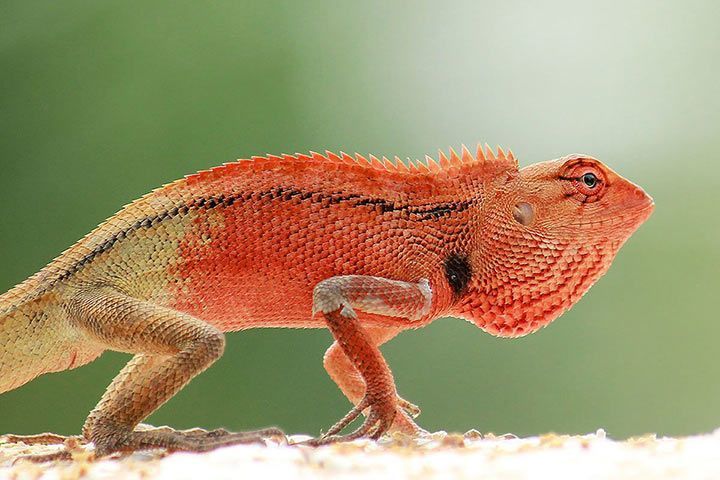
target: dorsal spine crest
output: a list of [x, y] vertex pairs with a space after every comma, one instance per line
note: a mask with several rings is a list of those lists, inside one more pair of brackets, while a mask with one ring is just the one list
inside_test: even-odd
[[253, 156], [248, 159], [242, 159], [186, 176], [186, 181], [193, 183], [212, 180], [220, 176], [230, 174], [248, 166], [254, 170], [261, 169], [270, 164], [292, 163], [299, 164], [307, 163], [320, 164], [326, 162], [395, 173], [414, 175], [435, 175], [478, 166], [489, 175], [496, 175], [502, 172], [516, 172], [518, 168], [518, 161], [511, 150], [505, 151], [499, 146], [495, 152], [488, 144], [478, 144], [474, 156], [466, 146], [462, 144], [460, 156], [452, 147], [446, 152], [439, 150], [437, 159], [427, 154], [424, 161], [410, 159], [409, 156], [405, 162], [396, 155], [392, 160], [384, 156], [380, 158], [371, 154], [368, 158], [356, 152], [353, 156], [341, 151], [337, 154], [326, 150], [324, 154], [312, 151], [307, 154], [297, 153], [293, 155], [287, 154], [277, 155]]

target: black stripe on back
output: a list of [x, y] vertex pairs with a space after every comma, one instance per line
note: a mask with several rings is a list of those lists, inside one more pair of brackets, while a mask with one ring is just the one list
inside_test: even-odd
[[412, 205], [398, 203], [387, 199], [368, 197], [360, 194], [336, 192], [329, 193], [306, 191], [289, 187], [277, 187], [270, 190], [259, 192], [245, 192], [228, 196], [224, 195], [197, 198], [189, 204], [178, 206], [138, 220], [129, 227], [117, 233], [96, 247], [60, 276], [57, 281], [65, 280], [92, 261], [99, 255], [109, 250], [119, 241], [127, 237], [133, 232], [154, 226], [165, 220], [197, 210], [209, 210], [220, 206], [228, 207], [239, 201], [247, 201], [251, 199], [268, 199], [290, 201], [294, 199], [316, 203], [323, 203], [328, 205], [346, 203], [354, 207], [368, 207], [376, 209], [382, 214], [393, 212], [402, 212], [408, 215], [417, 217], [421, 220], [434, 220], [453, 213], [464, 211], [479, 199], [474, 199], [436, 204]]

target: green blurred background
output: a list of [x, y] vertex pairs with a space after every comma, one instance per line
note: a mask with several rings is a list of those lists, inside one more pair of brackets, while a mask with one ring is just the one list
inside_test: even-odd
[[[717, 310], [720, 231], [717, 212], [720, 117], [720, 7], [714, 1], [532, 2], [374, 2], [16, 1], [1, 0], [0, 11], [0, 291], [25, 279], [121, 206], [153, 188], [191, 172], [249, 155], [329, 149], [418, 157], [442, 147], [485, 141], [513, 148], [523, 165], [579, 151], [597, 156], [650, 192], [656, 200], [656, 213], [624, 247], [611, 270], [572, 311], [541, 332], [519, 340], [499, 340], [460, 320], [443, 318], [424, 330], [404, 334], [383, 347], [402, 394], [424, 408], [419, 422], [428, 429], [495, 431], [525, 435], [551, 431], [576, 434], [603, 427], [615, 438], [651, 432], [676, 435], [709, 431], [720, 426], [720, 367], [716, 347], [720, 333]], [[328, 331], [259, 330], [230, 334], [225, 357], [149, 419], [149, 423], [243, 429], [277, 425], [289, 432], [319, 433], [347, 411], [349, 405], [322, 369], [322, 354], [331, 341]], [[44, 376], [0, 397], [0, 433], [78, 432], [86, 415], [128, 356], [108, 352], [98, 362], [74, 371]]]

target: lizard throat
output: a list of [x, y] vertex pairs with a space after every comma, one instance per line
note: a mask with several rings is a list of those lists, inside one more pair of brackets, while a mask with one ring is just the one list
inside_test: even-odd
[[[536, 265], [526, 273], [512, 269], [507, 266], [495, 266], [495, 275], [492, 280], [484, 281], [480, 279], [476, 285], [471, 285], [466, 295], [461, 299], [458, 311], [459, 316], [466, 318], [487, 332], [500, 337], [520, 337], [533, 332], [549, 324], [577, 302], [608, 268], [614, 254], [604, 251], [600, 248], [582, 247], [584, 248], [568, 248], [551, 261], [545, 259], [541, 270]], [[513, 261], [508, 265], [517, 266]]]

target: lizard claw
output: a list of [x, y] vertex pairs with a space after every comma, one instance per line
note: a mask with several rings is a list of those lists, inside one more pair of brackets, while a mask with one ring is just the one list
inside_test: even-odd
[[[340, 442], [350, 441], [365, 437], [375, 440], [379, 439], [382, 435], [390, 429], [400, 407], [404, 410], [405, 406], [401, 406], [397, 396], [388, 396], [389, 400], [366, 394], [363, 400], [334, 425], [321, 437], [304, 442], [305, 445], [317, 446]], [[337, 435], [363, 413], [367, 416], [361, 427], [346, 435]], [[415, 406], [403, 400], [410, 408]]]
[[421, 413], [420, 407], [408, 401], [403, 398], [398, 396], [397, 399], [399, 407], [413, 419], [418, 417]]

